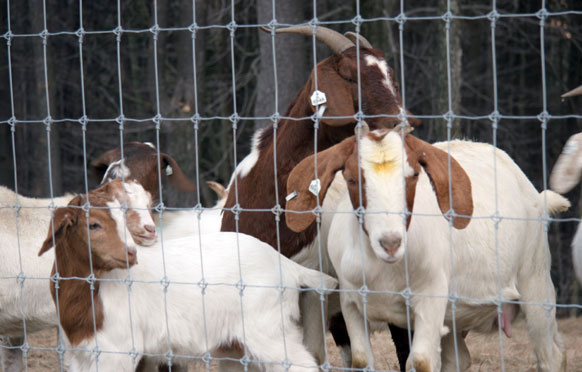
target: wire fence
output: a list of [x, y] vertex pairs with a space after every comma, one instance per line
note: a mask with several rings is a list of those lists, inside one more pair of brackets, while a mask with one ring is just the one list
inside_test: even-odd
[[[52, 140], [51, 134], [54, 127], [64, 123], [78, 124], [78, 130], [82, 131], [84, 193], [90, 193], [87, 147], [88, 140], [85, 135], [88, 125], [97, 125], [114, 122], [118, 127], [122, 158], [128, 123], [154, 123], [158, 164], [158, 188], [162, 189], [163, 169], [160, 158], [162, 144], [160, 139], [162, 127], [167, 123], [175, 123], [192, 126], [194, 135], [192, 156], [195, 160], [196, 184], [200, 185], [201, 179], [199, 169], [200, 149], [203, 145], [199, 141], [199, 132], [203, 122], [219, 120], [229, 124], [232, 132], [232, 155], [235, 166], [243, 162], [238, 160], [239, 130], [241, 123], [247, 121], [268, 120], [273, 124], [265, 131], [272, 131], [272, 138], [278, 139], [282, 121], [289, 126], [304, 120], [313, 120], [313, 148], [310, 152], [315, 154], [324, 149], [318, 148], [318, 135], [321, 131], [321, 122], [325, 108], [320, 111], [320, 105], [315, 105], [314, 114], [306, 116], [286, 116], [278, 112], [279, 102], [277, 67], [280, 62], [273, 52], [273, 59], [275, 99], [271, 116], [258, 116], [240, 115], [240, 104], [237, 100], [236, 59], [236, 34], [240, 29], [265, 27], [271, 30], [271, 47], [274, 52], [279, 36], [274, 32], [283, 27], [303, 25], [311, 27], [313, 31], [312, 42], [314, 89], [318, 90], [317, 66], [321, 61], [317, 56], [316, 35], [320, 27], [332, 27], [338, 25], [349, 25], [356, 34], [360, 34], [362, 26], [368, 23], [381, 22], [397, 23], [399, 34], [400, 62], [399, 80], [401, 88], [402, 110], [400, 114], [385, 114], [371, 115], [364, 113], [364, 97], [361, 91], [366, 88], [360, 78], [362, 70], [360, 40], [356, 39], [357, 85], [357, 110], [352, 121], [356, 123], [357, 159], [362, 159], [360, 138], [366, 119], [391, 118], [401, 122], [401, 136], [404, 137], [404, 125], [410, 118], [407, 110], [406, 87], [411, 85], [411, 78], [405, 69], [405, 49], [404, 35], [407, 23], [414, 21], [442, 21], [445, 26], [446, 37], [448, 110], [445, 114], [415, 115], [421, 119], [440, 119], [446, 121], [448, 154], [447, 159], [449, 170], [454, 166], [450, 163], [454, 160], [450, 147], [453, 139], [452, 129], [456, 120], [474, 121], [479, 120], [488, 120], [491, 126], [494, 185], [493, 191], [495, 210], [490, 214], [473, 214], [471, 224], [481, 221], [491, 222], [494, 251], [496, 255], [494, 280], [496, 281], [497, 293], [496, 297], [472, 297], [465, 290], [467, 283], [459, 283], [455, 276], [459, 253], [458, 250], [465, 248], [454, 242], [459, 238], [453, 225], [454, 221], [464, 216], [454, 210], [451, 196], [449, 204], [449, 211], [444, 214], [448, 217], [448, 236], [450, 243], [448, 262], [450, 269], [446, 294], [442, 295], [414, 290], [415, 276], [420, 274], [412, 260], [415, 254], [406, 252], [403, 263], [405, 288], [389, 290], [374, 283], [367, 282], [367, 274], [373, 270], [362, 270], [362, 287], [352, 289], [341, 286], [337, 289], [325, 288], [324, 276], [320, 277], [320, 286], [316, 288], [305, 288], [286, 285], [283, 260], [280, 255], [277, 268], [265, 268], [265, 270], [275, 270], [280, 280], [276, 285], [265, 285], [245, 281], [245, 258], [241, 256], [238, 237], [235, 243], [239, 253], [231, 258], [238, 267], [238, 276], [235, 282], [210, 282], [205, 278], [209, 268], [201, 264], [209, 252], [204, 250], [204, 246], [213, 243], [205, 240], [204, 235], [191, 236], [191, 246], [199, 257], [202, 278], [195, 281], [177, 278], [166, 267], [166, 257], [175, 244], [173, 240], [165, 241], [164, 236], [164, 214], [182, 210], [192, 212], [192, 223], [198, 225], [198, 231], [202, 229], [201, 222], [205, 217], [205, 213], [215, 209], [202, 207], [200, 190], [197, 190], [197, 204], [193, 207], [167, 207], [164, 202], [164, 194], [160, 193], [159, 203], [152, 208], [159, 218], [159, 248], [162, 253], [163, 275], [156, 280], [142, 280], [133, 278], [131, 270], [117, 278], [101, 277], [99, 272], [93, 272], [93, 263], [90, 264], [91, 271], [88, 277], [62, 277], [57, 270], [53, 276], [41, 278], [26, 272], [26, 255], [37, 254], [39, 246], [32, 251], [21, 242], [22, 232], [22, 225], [28, 223], [19, 217], [24, 210], [36, 208], [47, 211], [54, 217], [55, 211], [62, 205], [52, 189], [53, 179], [51, 160], [51, 146], [47, 146], [48, 172], [50, 191], [50, 200], [47, 205], [34, 207], [22, 204], [18, 198], [13, 204], [0, 205], [0, 211], [9, 212], [14, 216], [16, 235], [11, 237], [16, 239], [18, 250], [18, 269], [7, 272], [12, 274], [0, 273], [1, 286], [18, 286], [22, 319], [18, 322], [24, 330], [22, 343], [18, 344], [5, 344], [0, 346], [3, 351], [21, 351], [24, 355], [24, 369], [30, 370], [27, 362], [29, 353], [33, 350], [51, 351], [58, 354], [59, 368], [62, 372], [66, 367], [65, 353], [72, 352], [80, 354], [86, 352], [92, 354], [98, 370], [107, 370], [107, 367], [99, 367], [99, 360], [113, 354], [126, 355], [131, 359], [130, 365], [135, 369], [141, 356], [157, 357], [159, 361], [167, 362], [171, 369], [178, 369], [175, 364], [190, 360], [202, 362], [207, 370], [211, 370], [211, 361], [233, 362], [229, 369], [234, 365], [246, 371], [253, 368], [257, 363], [273, 370], [292, 370], [294, 365], [286, 346], [288, 321], [284, 298], [289, 291], [301, 293], [313, 292], [317, 298], [317, 305], [322, 324], [326, 324], [326, 295], [337, 295], [352, 299], [358, 305], [364, 319], [378, 319], [376, 314], [378, 304], [376, 295], [385, 294], [396, 295], [404, 303], [406, 324], [410, 341], [408, 346], [413, 351], [410, 358], [417, 371], [424, 371], [421, 364], [414, 364], [415, 355], [425, 358], [426, 355], [418, 354], [422, 349], [422, 343], [411, 336], [413, 330], [417, 332], [414, 337], [423, 338], [423, 329], [414, 329], [418, 316], [415, 312], [417, 304], [428, 298], [435, 300], [445, 300], [448, 309], [447, 324], [454, 339], [454, 363], [446, 365], [458, 371], [463, 370], [462, 360], [465, 356], [463, 348], [464, 342], [460, 336], [467, 329], [457, 325], [455, 315], [458, 306], [469, 303], [476, 305], [491, 305], [495, 307], [497, 316], [496, 322], [501, 356], [499, 362], [501, 371], [506, 371], [503, 338], [505, 305], [518, 305], [524, 308], [543, 308], [546, 335], [536, 335], [545, 342], [537, 345], [539, 353], [544, 353], [541, 348], [545, 347], [546, 356], [544, 368], [555, 371], [561, 364], [551, 359], [559, 356], [555, 352], [553, 343], [556, 336], [554, 319], [556, 308], [573, 309], [582, 310], [582, 305], [574, 303], [555, 303], [554, 287], [550, 275], [551, 263], [547, 241], [549, 223], [555, 221], [579, 221], [579, 219], [556, 218], [543, 213], [535, 218], [525, 218], [521, 216], [501, 215], [498, 195], [506, 191], [497, 189], [504, 180], [498, 178], [497, 171], [499, 157], [497, 147], [499, 124], [501, 120], [537, 120], [540, 124], [543, 183], [543, 189], [547, 189], [546, 181], [550, 172], [546, 158], [547, 132], [550, 123], [555, 120], [571, 119], [582, 120], [582, 115], [576, 113], [559, 115], [548, 112], [545, 49], [545, 35], [548, 19], [560, 16], [581, 16], [582, 11], [572, 10], [555, 12], [549, 11], [544, 0], [537, 12], [531, 13], [510, 14], [500, 12], [494, 0], [488, 12], [475, 16], [456, 14], [451, 10], [451, 1], [447, 1], [447, 9], [443, 14], [432, 16], [414, 16], [408, 15], [402, 0], [399, 13], [392, 17], [382, 16], [367, 18], [362, 17], [360, 10], [360, 2], [356, 1], [356, 12], [353, 18], [338, 20], [319, 20], [317, 12], [317, 0], [313, 1], [313, 17], [300, 24], [279, 23], [277, 19], [275, 1], [271, 2], [273, 17], [270, 22], [264, 23], [245, 24], [237, 23], [234, 0], [230, 5], [230, 22], [226, 24], [197, 25], [196, 3], [193, 3], [192, 22], [189, 27], [160, 27], [157, 12], [159, 5], [155, 0], [153, 6], [153, 24], [150, 28], [135, 29], [125, 28], [122, 21], [123, 3], [117, 0], [117, 24], [115, 28], [104, 30], [88, 30], [84, 28], [83, 0], [78, 3], [79, 13], [79, 28], [75, 30], [49, 30], [47, 26], [46, 2], [43, 2], [43, 27], [41, 32], [31, 34], [15, 33], [11, 27], [11, 1], [6, 1], [7, 32], [3, 35], [6, 43], [10, 96], [5, 98], [10, 100], [10, 116], [0, 119], [0, 125], [10, 126], [11, 135], [12, 157], [14, 172], [14, 190], [17, 194], [19, 190], [17, 171], [17, 164], [15, 132], [28, 125], [43, 124], [46, 130], [45, 141], [50, 144]], [[127, 288], [128, 318], [130, 322], [129, 335], [132, 341], [130, 350], [116, 348], [115, 345], [101, 344], [98, 337], [90, 338], [90, 341], [71, 346], [61, 330], [57, 348], [31, 346], [28, 340], [27, 324], [31, 319], [25, 304], [27, 300], [27, 283], [43, 282], [48, 286], [49, 280], [57, 287], [64, 281], [82, 281], [91, 287], [91, 316], [94, 335], [100, 335], [99, 315], [95, 304], [99, 285], [105, 283], [116, 283]], [[199, 94], [196, 63], [192, 63], [193, 83], [191, 87], [194, 97], [192, 111], [192, 115], [180, 117], [167, 116], [163, 111], [160, 102], [161, 96], [158, 55], [162, 52], [158, 43], [161, 34], [178, 31], [191, 32], [192, 46], [192, 57], [195, 62], [199, 31], [207, 29], [223, 29], [229, 31], [230, 43], [231, 88], [232, 106], [230, 115], [219, 114], [210, 116], [204, 115], [199, 105]], [[498, 102], [498, 81], [496, 49], [497, 23], [503, 18], [536, 18], [539, 22], [539, 28], [541, 69], [539, 73], [543, 100], [541, 112], [534, 115], [524, 115], [502, 114]], [[453, 23], [458, 20], [481, 21], [488, 21], [490, 25], [492, 80], [493, 111], [486, 115], [466, 115], [454, 111], [451, 66], [450, 30]], [[537, 224], [537, 231], [543, 232], [543, 237], [545, 288], [536, 288], [544, 293], [542, 301], [531, 301], [527, 299], [506, 298], [503, 293], [504, 285], [501, 270], [505, 263], [500, 261], [507, 247], [499, 245], [500, 240], [504, 242], [506, 231], [500, 232], [500, 225], [508, 222]], [[84, 62], [84, 40], [91, 35], [109, 35], [114, 37], [117, 63], [118, 101], [119, 112], [116, 117], [92, 118], [88, 116], [87, 107], [90, 103], [85, 99]], [[78, 118], [52, 117], [49, 88], [52, 84], [48, 77], [48, 68], [47, 39], [63, 35], [76, 36], [78, 43], [79, 69], [81, 73], [76, 82], [81, 86], [82, 115]], [[124, 109], [124, 95], [122, 63], [123, 43], [124, 37], [131, 34], [149, 35], [153, 43], [153, 74], [155, 94], [154, 116], [149, 117], [129, 117]], [[12, 80], [12, 44], [23, 37], [42, 42], [45, 98], [46, 111], [44, 117], [23, 119], [17, 117], [15, 106], [14, 85], [19, 83]], [[365, 207], [365, 192], [361, 186], [365, 181], [362, 177], [365, 172], [359, 160], [357, 175], [359, 208], [354, 204], [354, 209], [344, 210], [325, 210], [318, 189], [314, 194], [317, 201], [315, 209], [308, 209], [306, 213], [315, 214], [317, 234], [310, 246], [316, 252], [318, 269], [328, 274], [341, 271], [337, 267], [332, 271], [329, 266], [326, 243], [330, 233], [321, 227], [322, 222], [327, 218], [338, 215], [355, 215], [358, 225], [359, 257], [353, 257], [364, 265], [370, 258], [366, 253], [369, 237], [365, 223], [369, 215], [396, 215], [403, 219], [402, 230], [405, 242], [408, 218], [442, 218], [443, 214], [414, 213], [406, 208], [400, 210], [368, 211]], [[248, 353], [247, 344], [248, 324], [256, 324], [247, 318], [256, 314], [248, 311], [245, 302], [249, 290], [255, 288], [274, 289], [276, 294], [280, 299], [281, 306], [278, 310], [283, 325], [282, 334], [284, 360], [256, 360], [253, 355]], [[216, 314], [208, 314], [206, 291], [213, 287], [231, 287], [236, 289], [242, 318], [242, 340], [237, 340], [243, 345], [241, 358], [215, 356], [210, 348], [213, 341], [209, 335], [216, 331], [208, 328], [216, 327]], [[140, 284], [159, 287], [163, 294], [165, 333], [164, 344], [168, 344], [163, 353], [151, 352], [135, 342], [137, 333], [132, 325], [140, 323], [133, 318], [140, 313], [139, 304], [134, 302], [133, 295]], [[175, 287], [191, 286], [200, 291], [202, 302], [202, 325], [206, 350], [202, 353], [184, 353], [182, 335], [174, 336], [176, 316], [169, 308], [176, 305], [169, 303], [169, 294]], [[286, 187], [280, 184], [279, 172], [289, 172], [278, 168], [277, 151], [278, 141], [274, 140], [272, 144], [272, 158], [268, 162], [273, 168], [274, 179], [268, 184], [257, 184], [255, 192], [260, 194], [269, 189], [274, 190], [275, 202], [269, 209], [241, 207], [239, 184], [241, 177], [232, 177], [230, 192], [234, 194], [234, 205], [224, 208], [224, 213], [233, 213], [235, 222], [235, 231], [239, 232], [239, 218], [250, 218], [257, 212], [267, 212], [271, 214], [276, 226], [277, 239], [275, 249], [279, 252], [285, 251], [280, 234], [281, 227], [285, 222], [284, 213], [292, 214], [297, 212], [286, 208], [284, 200], [279, 200], [279, 190]], [[327, 345], [323, 343], [325, 358], [317, 361], [321, 370], [346, 370], [361, 369], [366, 367], [347, 365], [342, 366], [332, 365], [328, 357]], [[454, 188], [452, 174], [448, 171], [448, 195], [453, 195]], [[88, 220], [93, 207], [88, 203], [80, 207]], [[322, 178], [318, 173], [318, 155], [314, 160], [315, 181]], [[369, 339], [371, 331], [368, 322], [363, 322], [365, 338]], [[121, 209], [126, 217], [129, 206], [125, 205]], [[406, 180], [402, 176], [401, 183], [404, 190], [407, 186]], [[374, 315], [368, 316], [369, 305], [373, 307]], [[366, 344], [366, 355], [371, 355], [370, 345]], [[323, 341], [326, 336], [326, 329], [320, 331]], [[404, 140], [400, 153], [406, 153]], [[441, 364], [429, 358], [434, 367]], [[533, 317], [540, 315], [537, 310], [532, 310]], [[147, 248], [138, 249], [138, 256]], [[350, 117], [339, 115], [338, 120]], [[44, 233], [46, 226], [38, 226]], [[402, 162], [403, 175], [406, 167]], [[405, 206], [406, 201], [404, 196], [402, 201]], [[127, 311], [118, 307], [117, 311]], [[87, 222], [87, 233], [89, 230], [89, 222]], [[386, 319], [381, 319], [387, 321], [390, 315], [386, 315]], [[547, 207], [547, 201], [544, 197], [544, 203]], [[76, 366], [80, 370], [84, 370], [81, 366]], [[441, 345], [433, 345], [437, 349]], [[462, 272], [463, 268], [457, 268]]]

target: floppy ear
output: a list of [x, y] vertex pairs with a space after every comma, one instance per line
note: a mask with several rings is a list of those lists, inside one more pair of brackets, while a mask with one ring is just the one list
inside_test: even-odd
[[[160, 153], [161, 163], [161, 170], [162, 174], [167, 174], [169, 180], [172, 185], [179, 190], [187, 192], [196, 192], [196, 185], [189, 180], [185, 175], [181, 169], [176, 161], [169, 155], [164, 153]], [[170, 175], [166, 170], [169, 165], [171, 168]]]
[[562, 152], [552, 170], [550, 177], [550, 188], [562, 194], [569, 192], [580, 180], [582, 173], [582, 133], [578, 133], [570, 137], [564, 146]]
[[[340, 126], [355, 122], [354, 116], [355, 114], [352, 84], [343, 79], [333, 65], [332, 60], [317, 66], [318, 70], [317, 77], [317, 89], [325, 93], [327, 100], [325, 104], [327, 107], [321, 120], [325, 124], [333, 126]], [[311, 85], [310, 98], [315, 89], [315, 77], [313, 73], [310, 79]], [[347, 118], [328, 118], [334, 116], [350, 116]], [[340, 60], [338, 68], [343, 68]], [[308, 98], [310, 106], [311, 100]], [[349, 67], [343, 66], [344, 69]], [[316, 106], [312, 106], [314, 110]]]
[[[54, 245], [59, 244], [60, 240], [64, 238], [67, 230], [75, 221], [77, 210], [73, 208], [57, 208], [54, 213], [54, 224], [50, 223], [48, 234], [38, 254], [40, 256], [53, 247], [53, 235], [54, 237]], [[80, 206], [81, 202], [81, 196], [77, 196], [68, 204]], [[54, 225], [54, 231], [52, 230]]]
[[[418, 161], [429, 177], [438, 201], [439, 207], [444, 214], [450, 209], [448, 153], [441, 150], [411, 135], [407, 135], [405, 142], [408, 147], [418, 156]], [[471, 181], [465, 171], [457, 161], [451, 155], [451, 189], [453, 201], [452, 205], [454, 210], [458, 214], [468, 216], [472, 216], [473, 210], [473, 205]], [[464, 229], [469, 223], [471, 218], [466, 218], [456, 217], [453, 222], [453, 226], [458, 229]]]
[[[315, 155], [311, 155], [300, 162], [292, 171], [287, 181], [287, 191], [288, 195], [297, 192], [296, 196], [286, 202], [286, 209], [292, 211], [307, 211], [316, 207], [317, 203], [317, 198], [309, 189], [311, 182], [315, 179], [314, 164], [314, 159]], [[336, 172], [344, 167], [346, 161], [354, 151], [355, 147], [355, 137], [351, 137], [338, 144], [317, 154], [317, 170], [321, 188], [319, 192], [320, 203], [322, 203], [328, 188], [333, 179]], [[294, 213], [286, 212], [285, 217], [288, 227], [295, 232], [300, 232], [305, 230], [312, 224], [315, 219], [314, 213]]]

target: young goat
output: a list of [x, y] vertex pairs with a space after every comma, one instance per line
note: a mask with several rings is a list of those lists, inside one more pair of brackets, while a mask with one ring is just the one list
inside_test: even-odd
[[[538, 193], [519, 167], [502, 151], [487, 144], [459, 141], [431, 145], [410, 135], [401, 136], [401, 129], [366, 132], [364, 127], [360, 142], [358, 163], [357, 139], [353, 137], [317, 155], [317, 172], [321, 185], [320, 199], [324, 198], [329, 184], [335, 173], [342, 170], [349, 189], [336, 209], [340, 211], [365, 209], [360, 222], [357, 213], [342, 213], [335, 216], [329, 232], [328, 250], [342, 289], [355, 292], [341, 292], [341, 305], [352, 344], [353, 367], [362, 368], [373, 363], [365, 330], [365, 321], [386, 321], [404, 327], [408, 324], [406, 300], [400, 293], [411, 288], [410, 322], [415, 332], [407, 367], [426, 372], [467, 370], [470, 364], [470, 356], [461, 333], [470, 330], [491, 330], [497, 324], [510, 337], [512, 319], [517, 310], [512, 301], [520, 301], [519, 306], [525, 313], [530, 337], [538, 362], [538, 371], [565, 371], [566, 355], [555, 319], [555, 307], [549, 313], [545, 306], [555, 304], [555, 292], [549, 273], [549, 250], [541, 219], [545, 211], [545, 202], [549, 212], [568, 209], [570, 202], [552, 191]], [[310, 182], [314, 179], [314, 157], [310, 156], [300, 163], [290, 175], [286, 190], [299, 194], [287, 203], [286, 223], [295, 231], [301, 231], [311, 224], [316, 215], [310, 211], [316, 204], [316, 196], [309, 191]], [[448, 305], [446, 297], [452, 294], [458, 296], [454, 313]], [[365, 308], [360, 290], [364, 285], [369, 291]], [[454, 335], [458, 344], [460, 366], [456, 367]], [[503, 313], [499, 317], [497, 301], [501, 301]], [[452, 207], [456, 215], [447, 213]], [[442, 343], [442, 370], [440, 348]]]
[[[335, 288], [337, 280], [296, 264], [280, 255], [269, 246], [250, 236], [233, 233], [217, 233], [172, 240], [136, 252], [129, 238], [126, 245], [121, 237], [126, 236], [119, 201], [92, 193], [87, 196], [92, 206], [108, 208], [91, 209], [87, 220], [84, 210], [75, 208], [85, 203], [85, 197], [78, 196], [69, 207], [55, 211], [54, 231], [56, 262], [61, 277], [84, 278], [77, 280], [60, 280], [58, 292], [51, 285], [51, 292], [58, 305], [62, 327], [72, 346], [77, 350], [72, 351], [72, 371], [93, 371], [98, 367], [104, 371], [133, 371], [136, 365], [135, 352], [159, 355], [161, 360], [169, 352], [179, 355], [203, 355], [208, 352], [240, 354], [243, 350], [252, 358], [251, 365], [259, 361], [266, 362], [264, 369], [268, 371], [298, 371], [317, 368], [313, 358], [302, 344], [302, 335], [299, 327], [298, 288], [305, 286]], [[39, 253], [43, 254], [52, 247], [53, 230], [48, 236]], [[93, 292], [86, 279], [91, 273], [91, 264], [97, 280]], [[101, 351], [98, 357], [91, 351], [97, 344]]]
[[[2, 372], [20, 372], [22, 368], [22, 351], [18, 347], [24, 343], [24, 335], [57, 326], [58, 322], [53, 303], [47, 290], [46, 280], [39, 280], [48, 277], [55, 258], [52, 252], [39, 258], [37, 253], [46, 236], [44, 228], [51, 223], [51, 200], [58, 207], [64, 207], [75, 196], [69, 195], [52, 199], [38, 199], [23, 197], [4, 187], [0, 187], [0, 226], [0, 290], [0, 335], [5, 338], [5, 347], [0, 348], [2, 359]], [[127, 214], [127, 223], [134, 240], [145, 246], [153, 244], [156, 239], [155, 226], [148, 209], [149, 198], [143, 198], [144, 189], [139, 184], [128, 180], [124, 185], [119, 179], [104, 185], [95, 192], [112, 195], [122, 202], [127, 202], [128, 206], [141, 209], [128, 209]], [[16, 216], [16, 209], [7, 208], [17, 202], [21, 206]], [[20, 272], [26, 277], [20, 286], [18, 278]]]
[[[345, 36], [333, 30], [318, 26], [315, 36], [333, 50], [334, 54], [318, 63], [309, 79], [288, 108], [284, 116], [293, 118], [280, 120], [276, 132], [269, 127], [254, 134], [252, 152], [238, 165], [229, 185], [229, 194], [223, 215], [221, 231], [239, 231], [256, 237], [274, 247], [280, 246], [282, 254], [310, 268], [318, 268], [321, 260], [325, 272], [332, 274], [326, 267], [325, 236], [316, 240], [318, 228], [315, 222], [299, 234], [278, 223], [272, 210], [277, 204], [283, 206], [285, 202], [287, 177], [295, 165], [314, 152], [315, 144], [319, 150], [324, 150], [352, 135], [356, 122], [355, 116], [361, 107], [364, 114], [372, 116], [369, 120], [371, 128], [391, 128], [402, 120], [395, 115], [408, 114], [409, 122], [416, 124], [417, 120], [404, 110], [394, 72], [388, 65], [381, 50], [375, 49], [362, 37], [357, 50], [353, 35]], [[305, 341], [320, 363], [325, 361], [320, 298], [307, 294], [301, 298]], [[330, 327], [346, 361], [349, 366], [349, 345], [341, 315], [332, 319]], [[277, 29], [276, 33], [295, 33], [312, 37], [313, 29], [310, 25]], [[326, 102], [318, 106], [313, 105], [310, 98], [316, 89], [326, 94]], [[398, 348], [406, 355], [408, 345], [407, 334], [404, 330], [402, 339], [393, 334]], [[313, 115], [324, 110], [315, 139]], [[237, 203], [242, 209], [260, 209], [264, 211], [241, 211], [236, 216], [230, 209]], [[276, 178], [278, 191], [272, 186]], [[328, 208], [336, 203], [330, 199]], [[276, 165], [273, 159], [276, 149]], [[233, 191], [236, 184], [239, 193]], [[319, 240], [323, 242], [320, 251]]]

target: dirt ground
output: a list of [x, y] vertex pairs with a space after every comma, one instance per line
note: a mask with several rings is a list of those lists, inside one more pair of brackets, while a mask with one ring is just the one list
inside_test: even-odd
[[[524, 320], [518, 320], [514, 325], [514, 331], [512, 339], [503, 336], [504, 366], [505, 372], [536, 372], [536, 360], [528, 340], [526, 327]], [[467, 337], [467, 344], [472, 356], [472, 365], [469, 372], [490, 372], [501, 371], [499, 339], [498, 334], [484, 335], [470, 333]], [[28, 340], [33, 349], [27, 361], [28, 371], [33, 372], [59, 371], [57, 355], [54, 350], [41, 350], [37, 348], [53, 348], [57, 346], [56, 335], [56, 330], [49, 330], [32, 335]], [[582, 372], [582, 318], [559, 319], [559, 328], [563, 336], [567, 351], [568, 367], [568, 372]], [[375, 366], [377, 370], [396, 370], [397, 362], [390, 336], [384, 332], [380, 332], [373, 335], [372, 344], [375, 357]], [[341, 366], [341, 359], [332, 339], [329, 335], [327, 342], [330, 361], [333, 366]], [[190, 363], [189, 372], [202, 372], [206, 370], [201, 363]], [[218, 371], [214, 362], [213, 363], [210, 372]]]

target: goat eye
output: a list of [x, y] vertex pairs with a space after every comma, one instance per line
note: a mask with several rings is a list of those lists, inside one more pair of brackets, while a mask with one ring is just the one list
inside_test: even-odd
[[343, 77], [344, 80], [351, 83], [355, 83], [356, 81], [353, 79], [349, 77]]
[[93, 223], [89, 225], [89, 229], [92, 230], [96, 230], [101, 228], [101, 225], [98, 223]]

